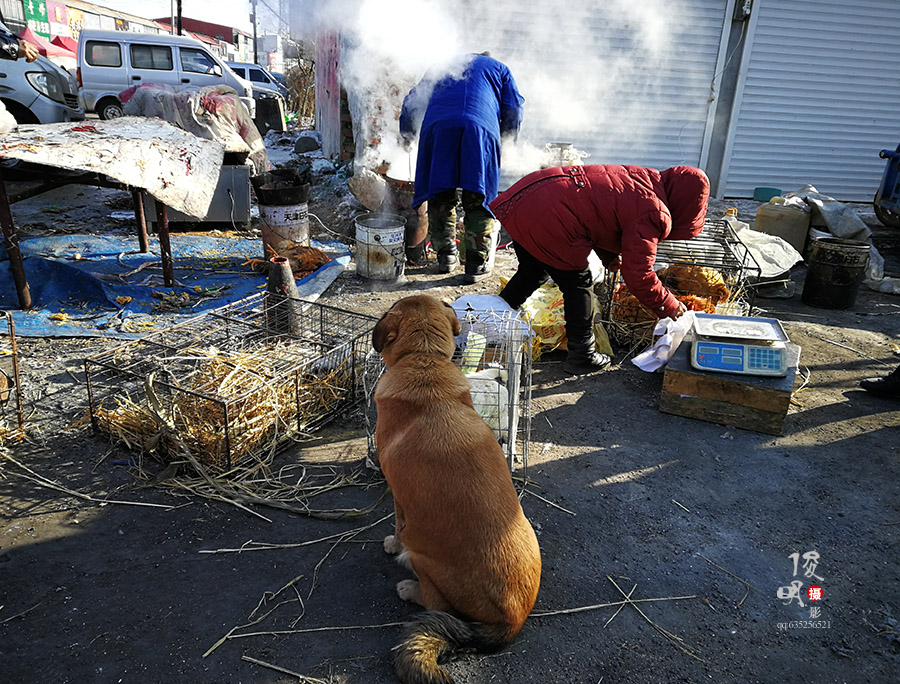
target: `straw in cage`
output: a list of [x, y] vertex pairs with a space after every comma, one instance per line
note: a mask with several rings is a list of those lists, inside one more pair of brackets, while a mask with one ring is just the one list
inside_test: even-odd
[[[100, 406], [93, 413], [100, 426], [131, 447], [152, 451], [164, 458], [178, 452], [159, 428], [159, 411], [174, 426], [178, 438], [197, 458], [219, 470], [249, 458], [262, 462], [270, 461], [279, 442], [288, 436], [298, 436], [306, 425], [347, 396], [347, 358], [338, 357], [332, 366], [313, 366], [309, 372], [297, 370], [285, 373], [281, 367], [286, 361], [297, 366], [298, 344], [275, 343], [244, 352], [226, 352], [211, 348], [201, 353], [194, 349], [160, 361], [161, 366], [174, 359], [196, 361], [195, 369], [180, 381], [166, 372], [148, 378], [138, 401], [127, 395], [116, 395], [114, 408]], [[159, 406], [152, 406], [150, 396], [158, 398]], [[308, 351], [310, 360], [316, 355]]]

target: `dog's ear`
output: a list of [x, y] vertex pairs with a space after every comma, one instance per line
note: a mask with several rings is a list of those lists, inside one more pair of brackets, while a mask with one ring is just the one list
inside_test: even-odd
[[391, 319], [395, 318], [389, 312], [384, 314], [375, 326], [372, 335], [372, 343], [375, 350], [380, 353], [384, 348], [395, 340], [397, 336], [396, 323]]
[[452, 333], [454, 337], [458, 336], [461, 331], [461, 325], [457, 316], [451, 304], [445, 301], [440, 302], [447, 308], [446, 312], [451, 322]]

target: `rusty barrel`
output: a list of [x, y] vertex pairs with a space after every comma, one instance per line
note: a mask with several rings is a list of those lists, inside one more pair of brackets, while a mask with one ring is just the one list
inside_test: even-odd
[[407, 260], [410, 265], [423, 265], [425, 261], [425, 249], [428, 231], [427, 204], [423, 202], [420, 206], [414, 209], [412, 205], [414, 196], [414, 181], [396, 176], [392, 176], [390, 170], [385, 178], [391, 196], [390, 203], [406, 221], [405, 234], [405, 252]]
[[829, 237], [813, 239], [809, 260], [809, 265], [802, 295], [802, 301], [809, 306], [831, 309], [849, 309], [854, 305], [859, 289], [864, 277], [869, 255], [869, 245], [865, 242]]

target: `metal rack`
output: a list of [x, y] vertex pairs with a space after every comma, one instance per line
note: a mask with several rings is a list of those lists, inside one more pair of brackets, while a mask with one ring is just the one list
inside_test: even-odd
[[154, 452], [164, 460], [183, 458], [187, 452], [215, 472], [223, 472], [247, 460], [268, 463], [279, 447], [304, 438], [363, 399], [363, 368], [376, 318], [265, 292], [206, 313], [86, 359], [85, 364], [92, 427], [138, 449]]
[[[663, 240], [658, 243], [655, 268], [664, 286], [671, 291], [691, 310], [724, 313], [732, 315], [748, 315], [752, 307], [755, 291], [749, 284], [760, 276], [760, 269], [752, 255], [728, 223], [722, 220], [707, 220], [700, 235], [690, 240]], [[611, 340], [620, 345], [637, 347], [650, 341], [657, 318], [655, 314], [645, 309], [629, 291], [618, 272], [607, 273], [607, 277], [594, 286], [600, 305], [600, 316], [604, 322]]]
[[[517, 311], [470, 310], [458, 314], [461, 325], [461, 333], [456, 339], [456, 349], [451, 360], [468, 376], [474, 408], [493, 431], [506, 455], [511, 471], [527, 468], [531, 424], [532, 363], [532, 329]], [[367, 360], [366, 385], [368, 456], [371, 465], [377, 465], [377, 446], [375, 442], [376, 414], [374, 400], [374, 391], [378, 379], [385, 369], [380, 356], [373, 351]]]

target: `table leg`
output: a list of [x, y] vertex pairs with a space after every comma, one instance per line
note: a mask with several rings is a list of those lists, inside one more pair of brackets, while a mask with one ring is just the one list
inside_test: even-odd
[[155, 203], [157, 218], [157, 226], [163, 270], [163, 279], [166, 286], [174, 286], [175, 283], [168, 225], [168, 219], [166, 206], [156, 199]]
[[145, 253], [149, 252], [147, 231], [143, 200], [143, 192], [139, 189], [131, 189], [136, 224], [138, 233], [139, 247], [141, 253]]
[[30, 291], [25, 272], [16, 229], [12, 218], [9, 199], [6, 190], [5, 183], [0, 172], [0, 225], [2, 229], [4, 243], [10, 263], [10, 269], [16, 289], [20, 308], [24, 310], [32, 307], [32, 301]]

